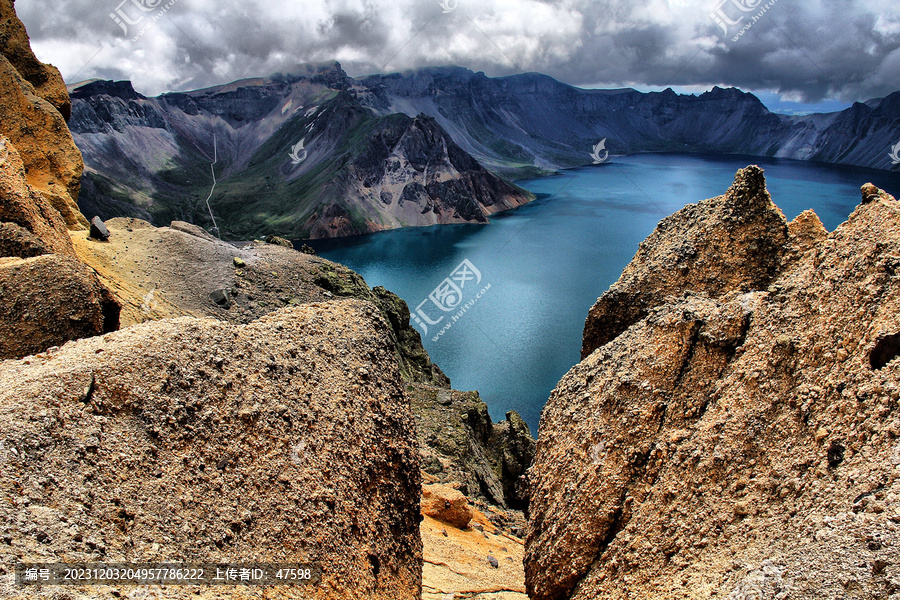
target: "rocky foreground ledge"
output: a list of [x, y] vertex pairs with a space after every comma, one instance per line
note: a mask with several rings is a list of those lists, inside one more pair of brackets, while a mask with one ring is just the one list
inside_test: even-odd
[[[314, 586], [266, 590], [280, 598], [417, 598], [420, 594], [422, 549], [417, 510], [421, 486], [414, 420], [405, 397], [387, 322], [371, 304], [352, 301], [289, 308], [238, 327], [220, 321], [183, 318], [143, 324], [100, 337], [71, 342], [58, 350], [17, 361], [0, 362], [0, 425], [3, 431], [0, 531], [8, 557], [17, 562], [234, 562], [313, 563], [322, 567], [322, 582]], [[219, 598], [244, 597], [247, 591], [229, 587], [203, 590]], [[176, 586], [166, 591], [166, 598], [194, 597], [199, 591]], [[89, 597], [115, 597], [120, 591], [109, 589], [79, 589]], [[7, 589], [2, 597], [35, 597], [35, 590]]]
[[531, 502], [525, 561], [528, 595], [537, 600], [619, 598], [795, 598], [900, 598], [900, 404], [900, 202], [868, 183], [862, 190], [862, 204], [830, 235], [810, 211], [788, 224], [767, 193], [761, 168], [753, 166], [740, 170], [727, 194], [689, 206], [661, 222], [620, 278], [592, 309], [585, 326], [584, 359], [559, 382], [543, 412], [535, 462], [530, 474]]

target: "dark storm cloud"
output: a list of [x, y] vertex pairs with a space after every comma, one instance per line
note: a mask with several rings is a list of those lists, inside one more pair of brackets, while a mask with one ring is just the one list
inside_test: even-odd
[[[157, 11], [174, 0], [30, 0], [15, 3], [40, 57], [59, 66], [68, 81], [97, 77], [129, 79], [144, 93], [193, 88], [292, 69], [296, 64], [338, 59], [352, 75], [454, 63], [497, 76], [524, 70], [543, 72], [574, 85], [707, 88], [712, 85], [731, 85], [752, 90], [770, 90], [811, 101], [826, 97], [861, 101], [900, 89], [900, 10], [895, 2], [880, 0], [739, 0], [690, 2], [686, 0], [585, 1], [493, 0], [437, 0], [274, 2], [267, 0], [178, 0], [153, 24]], [[128, 37], [109, 15], [119, 9], [139, 24], [128, 26]], [[734, 24], [726, 34], [709, 15], [717, 10]], [[766, 6], [766, 13], [736, 40], [732, 38]]]

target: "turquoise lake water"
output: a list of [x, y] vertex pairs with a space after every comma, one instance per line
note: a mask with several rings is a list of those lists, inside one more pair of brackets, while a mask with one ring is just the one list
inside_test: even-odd
[[560, 175], [518, 183], [539, 196], [535, 202], [491, 218], [491, 225], [450, 225], [403, 229], [356, 237], [311, 243], [323, 257], [345, 264], [362, 275], [370, 286], [382, 285], [399, 295], [416, 311], [425, 347], [435, 362], [448, 374], [455, 389], [479, 391], [497, 421], [509, 410], [518, 410], [536, 435], [540, 411], [559, 379], [579, 361], [583, 322], [592, 304], [618, 277], [644, 239], [661, 219], [688, 204], [724, 193], [732, 181], [736, 170], [752, 163], [764, 168], [770, 194], [789, 219], [812, 207], [830, 231], [843, 222], [860, 200], [859, 186], [870, 181], [896, 196], [900, 195], [900, 174], [757, 157], [675, 155], [641, 155], [619, 158], [605, 164], [566, 171]]

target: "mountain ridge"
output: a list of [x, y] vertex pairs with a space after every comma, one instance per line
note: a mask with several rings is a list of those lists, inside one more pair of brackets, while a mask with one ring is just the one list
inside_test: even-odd
[[[699, 95], [679, 95], [671, 89], [646, 93], [629, 88], [606, 90], [577, 88], [536, 72], [494, 78], [460, 67], [433, 67], [402, 73], [349, 77], [337, 62], [300, 66], [292, 72], [247, 79], [193, 91], [168, 93], [149, 98], [136, 92], [129, 82], [89, 81], [69, 86], [73, 102], [72, 131], [87, 164], [79, 203], [84, 211], [104, 217], [133, 216], [163, 224], [176, 219], [214, 227], [205, 201], [213, 184], [209, 166], [216, 160], [217, 185], [209, 203], [226, 236], [243, 239], [273, 232], [294, 239], [344, 236], [398, 227], [459, 222], [486, 222], [490, 214], [529, 202], [533, 196], [495, 176], [512, 179], [545, 175], [561, 169], [592, 164], [591, 148], [602, 139], [611, 155], [651, 152], [734, 154], [798, 159], [891, 170], [890, 148], [900, 137], [900, 92], [835, 112], [795, 116], [773, 113], [752, 93], [717, 86]], [[410, 151], [429, 160], [410, 160]]]
[[214, 227], [205, 201], [213, 182], [209, 167], [215, 162], [217, 183], [209, 204], [228, 237], [244, 239], [271, 232], [296, 239], [351, 235], [397, 227], [456, 222], [485, 222], [490, 214], [526, 203], [534, 196], [494, 176], [465, 154], [433, 120], [424, 115], [375, 115], [344, 88], [347, 82], [329, 70], [301, 77], [281, 76], [150, 98], [138, 94], [128, 82], [92, 82], [72, 88], [74, 106], [72, 128], [86, 158], [87, 170], [81, 208], [107, 218], [120, 214], [161, 222], [184, 220]]

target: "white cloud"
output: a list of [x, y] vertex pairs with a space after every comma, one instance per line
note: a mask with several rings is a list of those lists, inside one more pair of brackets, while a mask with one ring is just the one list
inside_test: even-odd
[[[601, 81], [617, 87], [632, 84], [644, 87], [733, 85], [748, 89], [771, 89], [813, 100], [828, 96], [854, 100], [884, 95], [900, 87], [900, 65], [895, 55], [900, 47], [900, 8], [894, 0], [862, 0], [839, 2], [779, 0], [737, 43], [725, 36], [709, 16], [720, 1], [648, 0], [458, 0], [457, 10], [444, 14], [437, 0], [304, 0], [300, 2], [273, 2], [265, 0], [179, 0], [136, 42], [128, 41], [110, 16], [122, 0], [17, 0], [16, 9], [28, 28], [38, 57], [59, 67], [68, 80], [94, 78], [131, 79], [138, 90], [146, 94], [204, 86], [291, 69], [295, 64], [339, 59], [352, 75], [401, 70], [437, 64], [454, 64], [501, 76], [519, 70], [540, 71], [577, 86]], [[134, 1], [152, 5], [160, 0], [128, 0], [125, 9]]]

